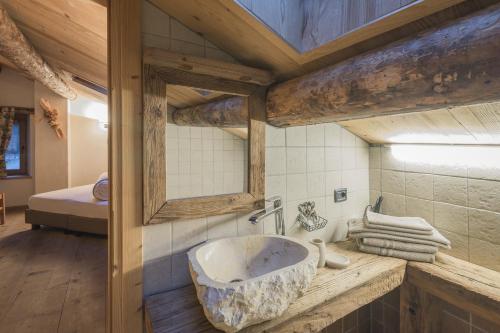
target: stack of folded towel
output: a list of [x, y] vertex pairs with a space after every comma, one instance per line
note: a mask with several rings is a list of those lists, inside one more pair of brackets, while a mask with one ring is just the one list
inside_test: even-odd
[[377, 213], [367, 210], [364, 218], [351, 226], [349, 231], [350, 237], [356, 239], [358, 244], [359, 249], [363, 252], [400, 258], [408, 260], [427, 262], [433, 263], [439, 247], [450, 248], [450, 241], [443, 236], [434, 228], [422, 218], [416, 217], [396, 217]]

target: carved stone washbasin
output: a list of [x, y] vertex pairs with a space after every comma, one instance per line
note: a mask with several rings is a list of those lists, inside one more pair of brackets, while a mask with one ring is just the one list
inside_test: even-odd
[[308, 243], [288, 237], [272, 235], [255, 235], [251, 236], [224, 238], [210, 241], [194, 248], [188, 252], [190, 272], [196, 288], [198, 298], [203, 307], [206, 317], [216, 328], [229, 332], [234, 332], [244, 327], [274, 318], [281, 315], [288, 307], [294, 301], [308, 288], [315, 274], [318, 261], [318, 252], [316, 248]]

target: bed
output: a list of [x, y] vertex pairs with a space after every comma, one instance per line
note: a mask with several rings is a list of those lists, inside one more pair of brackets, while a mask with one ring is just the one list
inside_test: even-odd
[[61, 228], [68, 230], [105, 235], [107, 234], [108, 209], [109, 205], [108, 201], [101, 201], [96, 199], [93, 195], [93, 190], [94, 184], [86, 185], [43, 193], [37, 194], [30, 197], [25, 216], [26, 223], [31, 224], [33, 229], [37, 229], [42, 225]]

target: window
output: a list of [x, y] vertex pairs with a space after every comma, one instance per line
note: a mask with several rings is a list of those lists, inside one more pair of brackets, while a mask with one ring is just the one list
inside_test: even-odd
[[29, 115], [24, 113], [16, 113], [14, 120], [12, 135], [5, 155], [7, 176], [16, 175], [27, 175], [28, 173], [27, 163], [28, 143], [28, 119]]

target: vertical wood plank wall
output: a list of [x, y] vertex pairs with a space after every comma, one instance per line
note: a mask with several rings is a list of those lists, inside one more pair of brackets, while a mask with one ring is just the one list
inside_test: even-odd
[[109, 257], [108, 278], [107, 331], [111, 333], [124, 332], [143, 332], [142, 289], [142, 103], [141, 93], [142, 81], [141, 77], [142, 65], [141, 26], [141, 0], [110, 0], [108, 8], [108, 43], [109, 85], [110, 89], [109, 102], [109, 111], [110, 127], [109, 131], [110, 147], [111, 206], [108, 245]]

